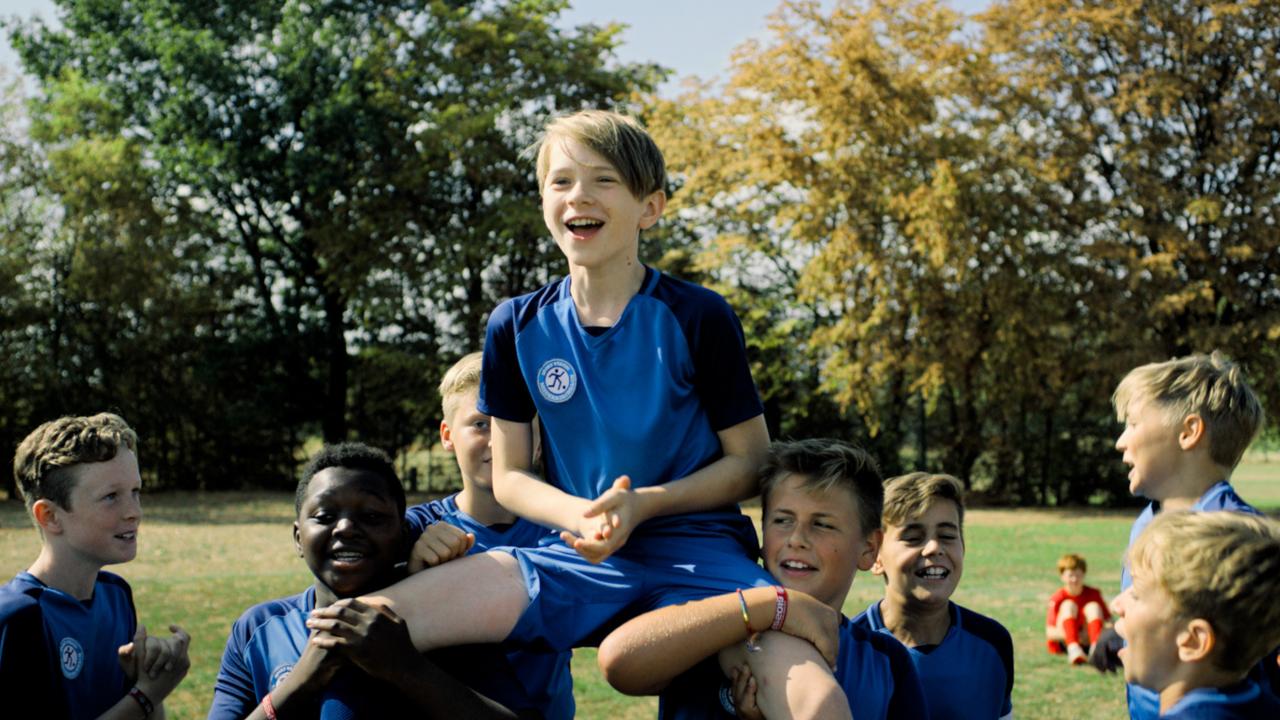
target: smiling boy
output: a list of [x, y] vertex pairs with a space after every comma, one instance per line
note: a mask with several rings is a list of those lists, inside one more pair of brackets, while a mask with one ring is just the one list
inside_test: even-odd
[[[728, 718], [738, 711], [760, 711], [765, 717], [819, 715], [830, 717], [849, 714], [862, 720], [889, 718], [917, 720], [923, 712], [921, 684], [904, 649], [895, 640], [854, 625], [839, 613], [858, 570], [870, 569], [880, 541], [881, 478], [873, 460], [863, 451], [838, 441], [817, 439], [774, 443], [762, 472], [764, 566], [785, 588], [754, 588], [647, 613], [624, 624], [602, 643], [598, 658], [602, 671], [614, 687], [629, 694], [661, 693], [660, 718]], [[760, 662], [777, 651], [772, 641], [780, 635], [776, 630], [812, 641], [834, 665], [834, 683], [841, 690], [828, 696], [841, 706], [824, 705], [820, 694], [788, 698], [785, 684]], [[798, 662], [787, 670], [796, 675], [832, 676], [822, 662]], [[812, 687], [828, 687], [815, 679]]]
[[105, 565], [129, 562], [135, 558], [142, 511], [136, 433], [118, 414], [102, 413], [85, 417], [66, 417], [40, 425], [19, 445], [14, 460], [15, 480], [42, 538], [42, 550], [30, 567], [0, 589], [0, 692], [10, 699], [24, 697], [46, 717], [103, 718], [164, 718], [163, 701], [187, 674], [189, 637], [180, 627], [170, 625], [171, 638], [149, 637], [138, 623], [131, 588], [122, 577], [102, 570]]
[[1274, 521], [1242, 513], [1219, 512], [1166, 512], [1155, 518], [1137, 538], [1127, 557], [1133, 582], [1116, 600], [1118, 634], [1129, 643], [1120, 652], [1126, 681], [1158, 694], [1158, 717], [1204, 720], [1272, 720], [1280, 716], [1280, 703], [1246, 675], [1280, 640], [1280, 527]]
[[[242, 614], [230, 631], [216, 683], [209, 720], [274, 720], [277, 714], [286, 717], [323, 717], [330, 708], [357, 708], [360, 716], [379, 717], [415, 710], [424, 717], [515, 717], [508, 709], [488, 698], [500, 698], [514, 708], [530, 708], [512, 675], [501, 675], [502, 664], [477, 665], [464, 679], [485, 696], [463, 685], [413, 648], [403, 622], [392, 611], [354, 600], [358, 594], [388, 585], [403, 576], [408, 543], [404, 518], [406, 498], [389, 458], [381, 451], [357, 442], [323, 447], [305, 466], [295, 493], [294, 547], [313, 575], [313, 585], [299, 594], [255, 605]], [[311, 632], [306, 625], [308, 611], [325, 605], [341, 608], [322, 628]], [[477, 663], [450, 664], [451, 672], [471, 671]], [[484, 660], [501, 660], [496, 651]]]
[[873, 631], [892, 635], [907, 647], [925, 690], [929, 718], [988, 720], [1012, 716], [1011, 694], [1014, 682], [1013, 645], [1008, 631], [996, 621], [950, 601], [963, 574], [965, 547], [963, 532], [963, 484], [951, 475], [917, 472], [890, 479], [885, 486], [883, 521], [884, 539], [872, 572], [885, 576], [885, 598], [872, 604], [852, 622]]
[[[754, 527], [736, 504], [758, 492], [756, 473], [768, 450], [768, 431], [750, 370], [742, 327], [729, 304], [715, 292], [670, 276], [639, 261], [640, 233], [656, 225], [666, 205], [665, 159], [651, 136], [636, 119], [610, 111], [588, 110], [552, 119], [533, 150], [544, 221], [567, 263], [567, 276], [497, 306], [488, 321], [477, 410], [490, 416], [494, 496], [514, 515], [559, 531], [559, 541], [538, 547], [471, 555], [416, 574], [369, 599], [390, 605], [406, 620], [418, 648], [508, 640], [561, 650], [595, 643], [612, 627], [641, 612], [772, 582], [755, 560], [759, 549]], [[534, 463], [534, 416], [540, 421], [545, 473]], [[792, 637], [778, 642], [813, 656], [814, 648]], [[469, 589], [468, 602], [457, 602], [462, 586]]]

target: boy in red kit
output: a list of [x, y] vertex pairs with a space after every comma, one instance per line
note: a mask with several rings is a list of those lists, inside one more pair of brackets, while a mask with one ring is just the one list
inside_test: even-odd
[[[1084, 584], [1084, 577], [1087, 571], [1087, 563], [1083, 557], [1074, 553], [1067, 553], [1058, 561], [1057, 566], [1063, 586], [1051, 596], [1046, 621], [1047, 648], [1051, 654], [1066, 654], [1069, 662], [1074, 665], [1087, 663], [1087, 648], [1096, 643], [1110, 614], [1106, 604], [1099, 590]], [[1087, 645], [1081, 645], [1082, 631], [1087, 631]]]

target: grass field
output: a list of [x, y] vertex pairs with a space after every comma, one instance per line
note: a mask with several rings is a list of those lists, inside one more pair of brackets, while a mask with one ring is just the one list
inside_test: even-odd
[[[291, 545], [292, 497], [281, 494], [172, 494], [148, 496], [137, 561], [110, 569], [125, 576], [133, 587], [142, 622], [157, 631], [172, 622], [184, 626], [192, 635], [192, 673], [166, 704], [172, 719], [205, 717], [227, 632], [233, 620], [250, 604], [300, 591], [311, 579]], [[1047, 597], [1056, 587], [1055, 561], [1065, 551], [1081, 552], [1090, 562], [1088, 581], [1109, 596], [1118, 590], [1122, 555], [1135, 511], [974, 510], [967, 515], [968, 552], [957, 602], [1000, 620], [1014, 636], [1017, 678], [1013, 702], [1021, 718], [1124, 718], [1122, 681], [1073, 667], [1043, 651], [1042, 627]], [[655, 699], [622, 697], [610, 689], [596, 672], [594, 650], [581, 650], [574, 657], [575, 690], [581, 718], [644, 718], [656, 715]], [[39, 540], [19, 503], [0, 503], [0, 574], [7, 578], [27, 566], [39, 551]], [[1280, 459], [1273, 455], [1270, 462], [1252, 456], [1237, 470], [1234, 481], [1242, 496], [1275, 515], [1280, 509]], [[854, 615], [880, 596], [880, 578], [860, 573], [844, 609]]]

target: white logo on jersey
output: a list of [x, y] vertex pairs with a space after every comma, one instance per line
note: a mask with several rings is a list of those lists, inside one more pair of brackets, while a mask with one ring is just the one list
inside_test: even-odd
[[556, 403], [562, 403], [568, 400], [573, 396], [577, 385], [577, 374], [574, 368], [567, 361], [557, 358], [546, 361], [539, 369], [536, 380], [540, 394], [548, 401]]
[[291, 672], [294, 666], [291, 662], [279, 666], [274, 669], [270, 676], [269, 683], [269, 690], [274, 690], [279, 683]]
[[65, 678], [74, 679], [78, 677], [84, 666], [84, 650], [78, 641], [71, 637], [66, 637], [59, 643], [59, 655], [61, 669]]

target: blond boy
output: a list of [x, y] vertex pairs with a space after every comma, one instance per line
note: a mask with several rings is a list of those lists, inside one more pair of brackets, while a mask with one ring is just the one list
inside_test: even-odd
[[1158, 693], [1160, 718], [1264, 720], [1280, 717], [1280, 703], [1246, 675], [1280, 640], [1280, 526], [1265, 518], [1232, 512], [1171, 512], [1156, 517], [1135, 541], [1127, 556], [1133, 582], [1117, 599], [1117, 631], [1129, 644], [1120, 651], [1126, 681]]
[[[1129, 492], [1151, 501], [1133, 524], [1130, 545], [1160, 512], [1171, 510], [1211, 511], [1220, 510], [1257, 514], [1255, 509], [1236, 494], [1229, 482], [1229, 476], [1262, 426], [1264, 414], [1259, 400], [1247, 382], [1241, 368], [1216, 351], [1210, 355], [1199, 354], [1135, 368], [1120, 382], [1112, 398], [1118, 417], [1126, 426], [1115, 444], [1128, 467]], [[1153, 692], [1130, 683], [1128, 690], [1129, 715], [1136, 720], [1158, 718], [1158, 698]], [[1092, 650], [1089, 660], [1100, 669], [1114, 669], [1117, 644], [1105, 635]], [[1122, 573], [1121, 591], [1128, 589], [1133, 581], [1127, 564]]]
[[42, 550], [31, 566], [0, 589], [0, 694], [39, 703], [44, 715], [83, 718], [141, 718], [165, 716], [162, 702], [184, 677], [189, 667], [187, 633], [171, 624], [171, 638], [149, 637], [137, 621], [130, 585], [120, 577], [101, 570], [104, 565], [128, 562], [136, 557], [138, 529], [142, 517], [136, 434], [118, 415], [103, 413], [87, 417], [66, 417], [41, 425], [19, 444], [14, 461], [16, 482], [42, 538]]

